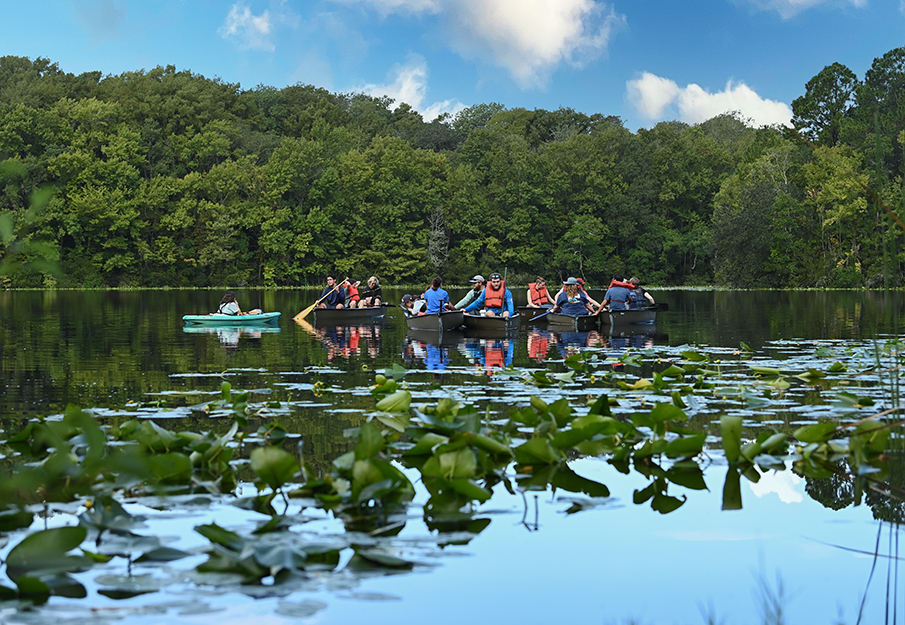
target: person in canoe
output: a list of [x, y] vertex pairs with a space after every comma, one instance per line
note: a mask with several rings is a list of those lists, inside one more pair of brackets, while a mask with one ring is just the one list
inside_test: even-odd
[[460, 310], [463, 309], [476, 300], [485, 287], [486, 282], [482, 275], [478, 274], [473, 277], [470, 281], [472, 285], [472, 289], [455, 305], [455, 308]]
[[485, 316], [490, 317], [500, 316], [504, 318], [510, 317], [514, 315], [514, 308], [512, 295], [510, 290], [506, 288], [501, 275], [498, 273], [493, 273], [487, 286], [479, 295], [477, 299], [465, 307], [465, 312], [468, 313], [483, 307]]
[[426, 302], [420, 298], [417, 299], [410, 294], [404, 294], [401, 301], [401, 306], [403, 313], [407, 316], [416, 316], [425, 314]]
[[327, 276], [327, 286], [322, 292], [320, 301], [316, 306], [320, 308], [341, 309], [345, 307], [346, 293], [342, 286], [338, 284], [334, 275], [331, 274]]
[[424, 293], [423, 298], [426, 303], [426, 313], [431, 314], [443, 312], [452, 308], [449, 302], [449, 295], [447, 291], [441, 288], [442, 284], [442, 277], [436, 276], [432, 281], [431, 285]]
[[630, 293], [630, 302], [629, 307], [633, 309], [645, 308], [656, 303], [652, 295], [645, 289], [641, 285], [640, 279], [636, 277], [632, 277], [628, 282], [634, 286]]
[[596, 309], [600, 307], [599, 303], [591, 297], [586, 288], [586, 284], [583, 278], [576, 278], [579, 286], [579, 290], [584, 293], [588, 300], [591, 305]]
[[362, 289], [360, 295], [361, 299], [359, 307], [375, 307], [381, 305], [382, 295], [382, 290], [380, 286], [378, 278], [375, 276], [368, 277], [367, 286]]
[[627, 310], [631, 301], [631, 292], [628, 287], [632, 283], [625, 283], [622, 274], [615, 274], [603, 301], [600, 310], [608, 306], [610, 310], [616, 311], [621, 310]]
[[534, 308], [547, 308], [554, 304], [554, 301], [547, 290], [544, 277], [537, 276], [534, 282], [528, 284], [528, 306]]
[[244, 314], [241, 310], [237, 302], [234, 292], [228, 290], [223, 297], [218, 307], [217, 314], [230, 315], [240, 315]]
[[585, 292], [581, 290], [579, 281], [573, 277], [569, 277], [563, 284], [562, 290], [558, 295], [554, 306], [551, 312], [571, 316], [581, 316], [590, 314], [594, 314], [595, 310]]
[[346, 292], [345, 304], [347, 308], [358, 308], [360, 305], [361, 297], [358, 288], [360, 284], [360, 281], [355, 281], [354, 284], [351, 280], [347, 279], [343, 282], [343, 287]]

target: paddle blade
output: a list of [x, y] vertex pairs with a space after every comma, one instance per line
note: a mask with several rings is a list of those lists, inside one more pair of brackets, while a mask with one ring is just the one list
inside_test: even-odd
[[316, 330], [310, 323], [303, 319], [295, 319], [296, 324], [298, 325], [305, 331], [312, 336], [317, 336]]
[[298, 322], [305, 319], [313, 310], [316, 306], [316, 302], [303, 310], [294, 317], [294, 321]]

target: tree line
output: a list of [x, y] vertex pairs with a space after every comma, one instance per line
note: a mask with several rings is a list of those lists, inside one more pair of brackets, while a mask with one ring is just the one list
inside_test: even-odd
[[840, 63], [829, 65], [805, 85], [805, 93], [792, 103], [794, 129], [753, 126], [738, 113], [728, 112], [697, 125], [669, 121], [633, 133], [615, 116], [481, 104], [427, 122], [408, 105], [361, 94], [334, 93], [309, 85], [245, 88], [168, 66], [107, 77], [96, 71], [73, 76], [45, 58], [0, 57], [0, 287], [289, 286], [320, 284], [328, 271], [360, 278], [374, 273], [390, 284], [422, 283], [439, 273], [449, 282], [464, 282], [473, 274], [508, 269], [510, 281], [525, 283], [538, 274], [554, 280], [573, 275], [601, 285], [615, 272], [640, 276], [646, 284], [751, 287], [898, 287], [905, 269], [900, 223], [905, 161], [905, 47], [877, 58], [862, 80]]

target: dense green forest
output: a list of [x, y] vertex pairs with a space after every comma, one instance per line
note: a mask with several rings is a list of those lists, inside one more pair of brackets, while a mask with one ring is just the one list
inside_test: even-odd
[[419, 283], [438, 273], [451, 282], [462, 282], [475, 273], [508, 268], [510, 281], [523, 283], [538, 273], [552, 280], [575, 274], [599, 285], [615, 271], [641, 276], [650, 285], [715, 284], [738, 287], [876, 287], [900, 285], [905, 271], [901, 223], [905, 158], [905, 47], [877, 58], [862, 79], [836, 62], [813, 77], [793, 104], [795, 130], [773, 127], [752, 128], [738, 113], [727, 113], [695, 126], [671, 121], [632, 133], [617, 117], [560, 110], [526, 110], [489, 102], [428, 122], [407, 105], [359, 94], [337, 94], [312, 86], [242, 88], [168, 66], [111, 76], [66, 73], [47, 58], [0, 57], [0, 287], [285, 286], [320, 284], [327, 270], [359, 278], [376, 273], [388, 283]]

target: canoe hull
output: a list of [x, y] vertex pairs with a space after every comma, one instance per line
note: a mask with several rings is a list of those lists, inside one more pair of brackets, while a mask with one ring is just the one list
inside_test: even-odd
[[490, 338], [505, 336], [509, 333], [517, 331], [520, 318], [519, 313], [509, 318], [497, 317], [486, 317], [478, 315], [473, 315], [465, 313], [464, 316], [464, 325], [467, 335], [471, 337]]
[[552, 330], [566, 330], [578, 332], [585, 332], [597, 329], [599, 320], [597, 316], [593, 315], [573, 316], [554, 313], [550, 313], [543, 318], [547, 320], [547, 326]]
[[610, 311], [604, 311], [599, 314], [603, 328], [626, 325], [652, 324], [656, 321], [656, 310], [638, 309], [634, 310]]
[[378, 306], [376, 307], [332, 309], [326, 308], [315, 308], [313, 312], [315, 324], [322, 325], [354, 325], [384, 318], [386, 314], [386, 306]]
[[431, 331], [440, 332], [449, 331], [461, 327], [464, 322], [464, 313], [461, 311], [450, 311], [448, 312], [411, 316], [406, 318], [406, 322], [409, 329], [424, 331]]
[[251, 326], [258, 325], [275, 324], [281, 315], [280, 311], [268, 313], [241, 315], [224, 315], [220, 314], [204, 315], [185, 315], [182, 319], [187, 326], [218, 326], [222, 327], [227, 326]]

